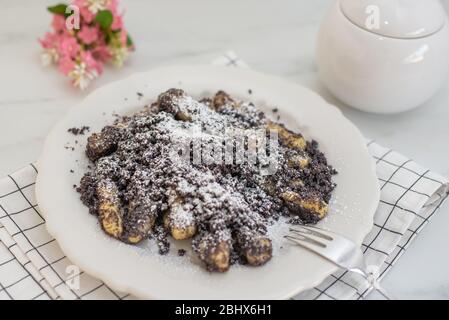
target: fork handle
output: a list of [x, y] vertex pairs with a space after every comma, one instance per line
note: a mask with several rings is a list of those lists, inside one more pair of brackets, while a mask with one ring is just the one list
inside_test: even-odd
[[381, 286], [379, 280], [378, 282], [379, 277], [378, 272], [376, 272], [368, 267], [366, 272], [359, 269], [352, 269], [349, 271], [355, 272], [362, 275], [368, 282], [370, 286], [370, 288], [372, 288], [378, 291], [382, 296], [388, 300], [395, 300], [395, 298], [390, 294]]
[[374, 289], [378, 291], [382, 296], [388, 300], [397, 300], [394, 297], [387, 293], [387, 292], [384, 288], [379, 285], [378, 287], [374, 287]]

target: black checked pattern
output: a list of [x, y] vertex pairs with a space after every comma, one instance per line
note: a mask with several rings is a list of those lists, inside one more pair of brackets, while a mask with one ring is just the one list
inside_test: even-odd
[[[112, 290], [105, 284], [81, 271], [77, 273], [67, 273], [67, 266], [71, 265], [70, 261], [64, 255], [58, 246], [55, 240], [50, 237], [45, 228], [45, 221], [40, 213], [34, 197], [34, 183], [37, 173], [35, 165], [30, 165], [0, 181], [0, 299], [120, 299], [131, 298], [126, 294], [118, 293]], [[80, 288], [73, 287], [71, 283], [75, 277], [79, 277]]]
[[241, 67], [246, 68], [248, 67], [246, 63], [239, 58], [238, 58], [234, 52], [230, 51], [226, 52], [226, 53], [219, 57], [214, 61], [213, 60], [213, 65], [221, 66], [236, 67]]

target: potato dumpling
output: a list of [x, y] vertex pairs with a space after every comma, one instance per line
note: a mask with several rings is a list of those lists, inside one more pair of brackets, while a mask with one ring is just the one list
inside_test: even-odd
[[218, 110], [224, 106], [228, 105], [233, 106], [235, 106], [235, 102], [226, 92], [222, 91], [218, 91], [215, 95], [213, 99], [212, 105], [215, 110]]
[[263, 190], [269, 195], [273, 197], [276, 196], [277, 192], [277, 189], [276, 182], [271, 179], [267, 179], [263, 182], [262, 186]]
[[207, 270], [213, 272], [225, 272], [229, 269], [230, 265], [230, 246], [228, 242], [224, 240], [220, 241], [214, 241], [212, 234], [208, 234], [200, 240], [198, 247], [198, 255], [200, 259], [205, 265]]
[[177, 100], [182, 97], [186, 96], [185, 92], [181, 89], [172, 88], [162, 93], [158, 96], [157, 104], [159, 108], [159, 110], [164, 111], [170, 113], [174, 115], [178, 109], [177, 106]]
[[97, 190], [97, 196], [99, 201], [98, 214], [99, 220], [104, 231], [108, 234], [115, 238], [120, 238], [123, 232], [123, 227], [122, 214], [118, 197], [118, 192], [117, 187], [112, 181], [108, 180], [103, 180], [98, 183]]
[[289, 167], [294, 168], [298, 168], [302, 169], [306, 168], [309, 164], [310, 163], [310, 159], [305, 155], [296, 155], [288, 159], [288, 163]]
[[190, 114], [184, 111], [178, 111], [177, 113], [176, 111], [175, 118], [176, 120], [189, 122], [192, 121], [192, 118]]
[[245, 258], [249, 265], [255, 266], [259, 266], [264, 264], [270, 260], [272, 256], [272, 244], [271, 240], [267, 237], [263, 236], [257, 236], [257, 235], [245, 241], [247, 242], [242, 246], [242, 254]]
[[116, 126], [107, 126], [99, 133], [94, 133], [87, 139], [86, 154], [90, 160], [94, 162], [100, 158], [109, 155], [115, 151], [117, 147], [116, 137], [120, 129]]
[[179, 197], [172, 201], [169, 209], [165, 214], [163, 220], [164, 226], [170, 233], [173, 238], [177, 240], [183, 240], [191, 238], [195, 235], [197, 231], [197, 227], [194, 218], [193, 213], [189, 210], [184, 210], [182, 201]]
[[297, 214], [302, 218], [306, 220], [305, 222], [316, 222], [324, 218], [329, 210], [328, 206], [325, 202], [320, 199], [316, 198], [310, 198], [304, 199], [297, 193], [291, 191], [287, 191], [283, 193], [282, 192], [281, 197], [286, 203], [293, 212]]
[[283, 125], [272, 122], [269, 122], [267, 126], [267, 131], [273, 131], [277, 132], [280, 140], [285, 146], [295, 149], [301, 150], [305, 150], [307, 143], [303, 136], [299, 133], [295, 133], [285, 128]]
[[186, 97], [185, 92], [181, 89], [175, 89], [173, 88], [159, 95], [157, 103], [159, 110], [164, 111], [173, 115], [176, 120], [189, 122], [192, 121], [192, 115], [184, 108], [180, 108], [178, 102], [182, 99]]
[[137, 205], [138, 202], [131, 201], [129, 205], [128, 214], [125, 220], [125, 224], [124, 241], [132, 244], [136, 244], [140, 242], [148, 237], [152, 231], [156, 221], [156, 215], [151, 212], [147, 207], [141, 205]]
[[290, 181], [289, 185], [294, 188], [297, 188], [304, 187], [304, 182], [300, 179], [294, 179]]

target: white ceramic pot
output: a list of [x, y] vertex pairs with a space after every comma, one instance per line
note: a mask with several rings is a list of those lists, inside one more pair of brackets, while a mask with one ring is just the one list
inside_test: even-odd
[[366, 111], [377, 113], [396, 113], [417, 107], [432, 97], [444, 83], [449, 69], [449, 22], [446, 14], [439, 0], [336, 0], [323, 22], [319, 32], [316, 57], [320, 79], [333, 94], [348, 105]]

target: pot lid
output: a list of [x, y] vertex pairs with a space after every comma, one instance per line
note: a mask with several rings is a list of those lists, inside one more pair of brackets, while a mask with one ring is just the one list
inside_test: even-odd
[[384, 36], [397, 38], [410, 39], [424, 37], [432, 34], [440, 30], [446, 22], [446, 14], [444, 9], [439, 0], [341, 0], [340, 4], [342, 12], [351, 22], [368, 31]]

